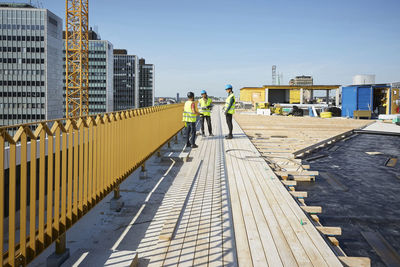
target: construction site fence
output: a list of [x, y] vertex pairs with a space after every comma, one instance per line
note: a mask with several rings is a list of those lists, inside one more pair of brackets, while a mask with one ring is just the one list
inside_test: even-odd
[[183, 128], [182, 117], [183, 104], [175, 104], [101, 114], [92, 116], [46, 121], [0, 128], [0, 250], [3, 254], [0, 258], [0, 266], [25, 266], [55, 241], [60, 242], [60, 238], [65, 238], [65, 232], [113, 190], [118, 188], [120, 183], [172, 138]]

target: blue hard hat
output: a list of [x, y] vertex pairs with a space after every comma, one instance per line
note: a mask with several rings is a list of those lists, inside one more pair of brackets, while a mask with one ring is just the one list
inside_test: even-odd
[[203, 91], [202, 89], [201, 94], [207, 94], [207, 93], [204, 89]]
[[225, 90], [232, 89], [232, 85], [231, 84], [227, 84], [225, 88]]

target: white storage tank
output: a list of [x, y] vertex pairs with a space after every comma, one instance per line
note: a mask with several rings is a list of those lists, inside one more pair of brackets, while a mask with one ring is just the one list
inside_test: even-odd
[[355, 75], [353, 78], [353, 85], [360, 85], [371, 84], [375, 84], [375, 74], [371, 74], [373, 75]]

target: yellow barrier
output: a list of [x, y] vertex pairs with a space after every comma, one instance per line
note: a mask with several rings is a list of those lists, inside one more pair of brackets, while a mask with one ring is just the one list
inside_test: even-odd
[[[64, 233], [112, 190], [114, 189], [138, 167], [182, 129], [182, 104], [176, 104], [103, 114], [92, 117], [86, 117], [48, 121], [0, 128], [0, 238], [0, 252], [6, 251], [0, 259], [0, 266], [26, 265], [53, 242], [63, 237]], [[4, 195], [8, 191], [8, 221], [5, 212]], [[9, 131], [16, 126], [18, 129], [14, 136], [10, 136]], [[10, 148], [4, 148], [8, 142]], [[8, 190], [4, 186], [8, 181]], [[8, 156], [10, 161], [4, 162]], [[20, 204], [18, 209], [17, 196]]]

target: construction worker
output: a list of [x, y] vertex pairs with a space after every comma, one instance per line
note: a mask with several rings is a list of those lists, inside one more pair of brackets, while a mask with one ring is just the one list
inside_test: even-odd
[[197, 116], [200, 115], [195, 104], [194, 97], [194, 93], [192, 92], [187, 93], [188, 101], [185, 102], [183, 114], [183, 121], [185, 122], [187, 147], [195, 148], [199, 147], [195, 144], [196, 132], [196, 124]]
[[233, 131], [232, 117], [235, 112], [235, 97], [233, 91], [232, 85], [228, 84], [229, 85], [226, 85], [225, 89], [228, 94], [228, 96], [226, 99], [225, 108], [224, 106], [224, 111], [226, 118], [227, 126], [228, 124], [229, 134], [224, 138], [228, 139], [232, 139], [233, 137], [232, 131]]
[[207, 123], [208, 129], [210, 137], [211, 136], [213, 136], [212, 132], [211, 117], [212, 98], [208, 98], [207, 92], [204, 90], [202, 90], [201, 93], [202, 98], [199, 100], [200, 114], [200, 119], [202, 136], [205, 137], [205, 131], [204, 122], [206, 119]]

